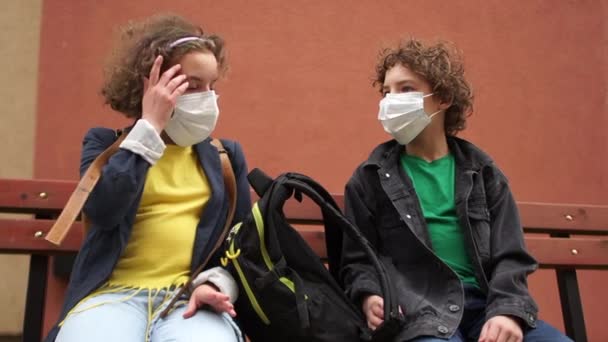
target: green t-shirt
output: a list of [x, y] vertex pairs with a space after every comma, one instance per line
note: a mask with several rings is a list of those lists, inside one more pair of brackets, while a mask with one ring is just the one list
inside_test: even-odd
[[458, 275], [463, 282], [478, 286], [472, 265], [466, 250], [464, 236], [457, 217], [454, 192], [455, 184], [455, 161], [453, 155], [449, 154], [430, 163], [420, 158], [404, 154], [401, 158], [401, 164], [411, 179], [420, 202], [427, 225], [434, 252]]

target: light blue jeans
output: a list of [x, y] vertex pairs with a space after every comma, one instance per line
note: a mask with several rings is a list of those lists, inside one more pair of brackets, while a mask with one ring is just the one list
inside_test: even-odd
[[[142, 342], [147, 341], [156, 342], [181, 341], [238, 342], [243, 342], [242, 334], [228, 313], [220, 314], [204, 309], [200, 310], [192, 317], [185, 320], [182, 316], [186, 308], [186, 300], [180, 301], [174, 308], [172, 312], [163, 319], [157, 317], [169, 301], [164, 299], [172, 294], [162, 290], [155, 296], [150, 296], [148, 290], [142, 290], [137, 294], [126, 300], [135, 290], [126, 290], [119, 292], [101, 294], [85, 300], [79, 304], [63, 323], [55, 342], [79, 342], [83, 341], [92, 342]], [[153, 313], [150, 320], [147, 318]]]

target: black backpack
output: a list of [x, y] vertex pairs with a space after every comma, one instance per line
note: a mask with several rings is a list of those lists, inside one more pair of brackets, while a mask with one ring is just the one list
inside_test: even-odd
[[[243, 331], [253, 342], [268, 341], [286, 341], [290, 342], [309, 341], [345, 342], [370, 341], [391, 341], [403, 327], [403, 316], [400, 312], [387, 272], [369, 243], [361, 234], [357, 228], [346, 219], [329, 193], [318, 183], [306, 176], [295, 173], [286, 173], [273, 180], [255, 168], [248, 176], [249, 182], [260, 197], [245, 220], [232, 228], [226, 240], [225, 255], [222, 261], [239, 284], [240, 295], [235, 304], [238, 322]], [[384, 298], [384, 323], [373, 332], [367, 326], [366, 320], [361, 310], [350, 301], [339, 284], [338, 276], [343, 232], [360, 244], [377, 271]], [[292, 196], [301, 201], [303, 195], [310, 198], [320, 207], [324, 220], [329, 270], [295, 229], [287, 223], [283, 210], [284, 203]]]

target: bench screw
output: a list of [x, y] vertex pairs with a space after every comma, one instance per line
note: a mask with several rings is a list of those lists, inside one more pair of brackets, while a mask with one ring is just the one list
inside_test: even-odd
[[41, 231], [36, 231], [34, 235], [36, 238], [41, 238], [43, 236], [43, 232]]
[[572, 255], [577, 255], [578, 254], [578, 250], [576, 249], [572, 249], [571, 251]]
[[45, 199], [48, 198], [48, 194], [45, 192], [41, 192], [40, 191], [39, 196], [41, 199]]
[[566, 216], [565, 214], [565, 219], [568, 221], [573, 221], [574, 219], [575, 218], [571, 215], [567, 214]]

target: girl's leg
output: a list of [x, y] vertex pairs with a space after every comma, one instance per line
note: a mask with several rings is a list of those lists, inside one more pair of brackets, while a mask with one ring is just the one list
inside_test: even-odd
[[125, 302], [120, 300], [130, 296], [129, 292], [101, 294], [81, 302], [76, 308], [64, 321], [56, 338], [56, 342], [78, 342], [85, 341], [92, 342], [123, 341], [145, 341], [145, 333], [147, 321], [147, 295], [134, 296]]
[[151, 342], [167, 342], [165, 341], [189, 342], [194, 340], [220, 342], [242, 342], [243, 340], [240, 330], [228, 314], [220, 314], [206, 310], [199, 310], [192, 318], [184, 319], [182, 316], [186, 309], [186, 305], [181, 305], [170, 313], [165, 319], [154, 318], [151, 334]]

